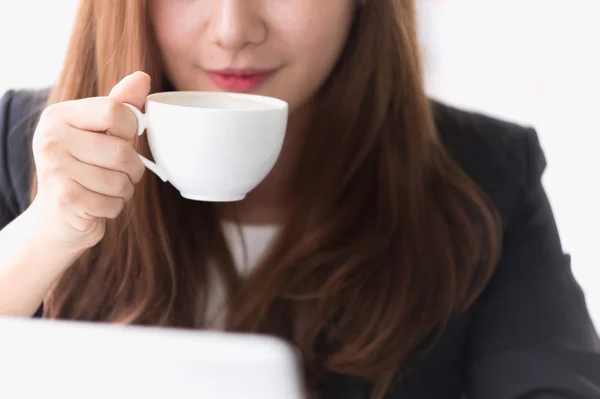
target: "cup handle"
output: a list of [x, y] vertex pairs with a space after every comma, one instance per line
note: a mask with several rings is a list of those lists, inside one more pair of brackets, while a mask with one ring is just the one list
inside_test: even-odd
[[[145, 166], [147, 168], [156, 174], [159, 178], [167, 183], [168, 179], [166, 172], [160, 167], [155, 163], [149, 160], [142, 155], [138, 154], [139, 158]], [[127, 103], [122, 103], [132, 110], [136, 117], [137, 121], [138, 128], [137, 133], [138, 136], [142, 135], [146, 129], [146, 115], [141, 112], [138, 108], [132, 105]]]

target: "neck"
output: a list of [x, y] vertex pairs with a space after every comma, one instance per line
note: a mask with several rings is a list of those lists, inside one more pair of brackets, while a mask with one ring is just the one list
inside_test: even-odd
[[280, 155], [272, 170], [258, 186], [254, 189], [241, 201], [230, 203], [218, 203], [218, 211], [224, 220], [235, 220], [244, 224], [265, 225], [281, 224], [287, 217], [291, 202], [291, 188], [293, 177], [301, 155], [301, 149], [307, 126], [306, 122], [310, 120], [308, 109], [302, 109], [290, 114], [285, 138]]

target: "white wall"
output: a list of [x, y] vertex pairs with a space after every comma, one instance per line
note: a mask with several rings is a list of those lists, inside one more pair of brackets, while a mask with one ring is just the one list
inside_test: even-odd
[[35, 88], [46, 87], [52, 84], [58, 75], [68, 43], [72, 26], [78, 3], [78, 0], [58, 0], [54, 1], [36, 0], [0, 1], [0, 94], [10, 88]]
[[[558, 225], [566, 250], [572, 254], [575, 275], [584, 288], [596, 323], [600, 327], [600, 164], [598, 152], [600, 125], [600, 28], [595, 16], [600, 15], [600, 2], [589, 0], [554, 1], [542, 0], [421, 0], [423, 42], [426, 50], [428, 90], [433, 96], [457, 105], [483, 111], [536, 127], [549, 162], [544, 182], [555, 210]], [[77, 4], [76, 0], [22, 0], [0, 3], [0, 93], [9, 88], [39, 87], [51, 85], [59, 72]]]

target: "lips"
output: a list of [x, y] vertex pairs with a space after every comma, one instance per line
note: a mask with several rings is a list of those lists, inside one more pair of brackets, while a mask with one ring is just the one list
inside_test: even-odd
[[207, 71], [207, 75], [215, 85], [224, 90], [235, 92], [248, 92], [258, 87], [272, 77], [276, 71], [275, 69], [268, 70], [248, 69], [226, 69], [222, 70], [217, 70]]

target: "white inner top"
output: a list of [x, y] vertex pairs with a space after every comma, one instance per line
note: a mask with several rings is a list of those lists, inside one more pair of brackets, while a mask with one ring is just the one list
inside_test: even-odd
[[[241, 277], [247, 276], [252, 269], [260, 262], [264, 254], [278, 232], [277, 226], [239, 225], [229, 222], [222, 223], [224, 233], [230, 249], [236, 268]], [[215, 273], [213, 276], [214, 281], [211, 287], [211, 292], [207, 309], [206, 320], [206, 327], [209, 329], [223, 329], [226, 316], [226, 310], [224, 306], [225, 294], [224, 288], [222, 282]]]

